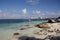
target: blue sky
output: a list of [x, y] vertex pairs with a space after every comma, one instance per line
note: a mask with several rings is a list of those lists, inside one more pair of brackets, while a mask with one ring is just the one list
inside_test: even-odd
[[42, 17], [44, 18], [45, 17], [59, 17], [60, 15], [60, 0], [0, 0], [0, 19], [14, 19], [27, 18], [31, 18], [29, 17], [33, 18]]

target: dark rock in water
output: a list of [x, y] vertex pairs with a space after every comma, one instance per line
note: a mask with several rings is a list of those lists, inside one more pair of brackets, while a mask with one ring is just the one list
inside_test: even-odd
[[49, 40], [60, 40], [60, 36], [54, 36], [56, 37], [51, 37], [51, 39]]
[[18, 40], [42, 40], [44, 39], [40, 39], [32, 37], [22, 36], [23, 37], [19, 37]]
[[56, 21], [52, 19], [48, 19], [48, 23], [55, 23]]
[[19, 30], [23, 30], [27, 28], [22, 28]]
[[19, 35], [19, 33], [14, 33], [14, 35]]

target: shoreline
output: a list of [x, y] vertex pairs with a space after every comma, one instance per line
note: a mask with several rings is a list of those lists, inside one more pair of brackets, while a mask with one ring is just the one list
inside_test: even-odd
[[[60, 27], [59, 26], [60, 26], [60, 23], [44, 23], [43, 21], [42, 23], [38, 23], [37, 25], [40, 25], [40, 27], [37, 26], [35, 25], [34, 26], [31, 26], [31, 25], [26, 25], [28, 27], [24, 28], [23, 27], [17, 30], [15, 33], [13, 33], [13, 37], [12, 38], [13, 40], [15, 40], [15, 39], [18, 40], [18, 39], [20, 40], [21, 39], [21, 40], [24, 39], [25, 40], [26, 38], [24, 39], [24, 37], [34, 37], [32, 39], [35, 38], [35, 39], [40, 39], [43, 40], [43, 39], [49, 39], [47, 38], [48, 36], [54, 37], [54, 36], [60, 36], [57, 32], [60, 32]], [[46, 26], [45, 28], [44, 26]], [[22, 39], [21, 39], [22, 36]], [[43, 26], [43, 25], [45, 25]], [[41, 24], [41, 25], [40, 24]], [[41, 27], [42, 26], [42, 27]], [[20, 39], [19, 39], [20, 38]]]

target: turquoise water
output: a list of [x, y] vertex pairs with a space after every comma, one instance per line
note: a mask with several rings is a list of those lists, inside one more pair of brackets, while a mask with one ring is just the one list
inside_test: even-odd
[[[45, 22], [40, 20], [40, 21], [30, 21], [30, 22], [22, 22], [22, 23], [2, 23], [0, 24], [0, 40], [5, 40], [4, 38], [6, 37], [6, 38], [8, 37], [11, 36], [11, 33], [14, 33], [15, 30], [18, 28], [24, 26], [24, 25], [34, 25], [40, 22]], [[6, 40], [7, 40], [7, 39]]]
[[45, 22], [43, 21], [29, 21], [31, 22], [27, 22], [17, 23], [1, 23], [0, 25], [0, 29], [12, 29], [23, 26], [24, 25], [32, 25], [36, 24], [40, 22]]

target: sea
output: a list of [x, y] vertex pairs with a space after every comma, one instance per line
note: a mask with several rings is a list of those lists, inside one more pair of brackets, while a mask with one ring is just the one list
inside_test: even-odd
[[18, 31], [19, 27], [22, 27], [26, 25], [36, 25], [38, 23], [42, 22], [46, 22], [46, 20], [39, 20], [41, 19], [37, 20], [39, 19], [32, 20], [34, 19], [29, 20], [31, 19], [0, 19], [0, 40], [10, 40], [8, 38], [12, 36], [13, 34], [11, 33], [14, 33], [17, 29]]

